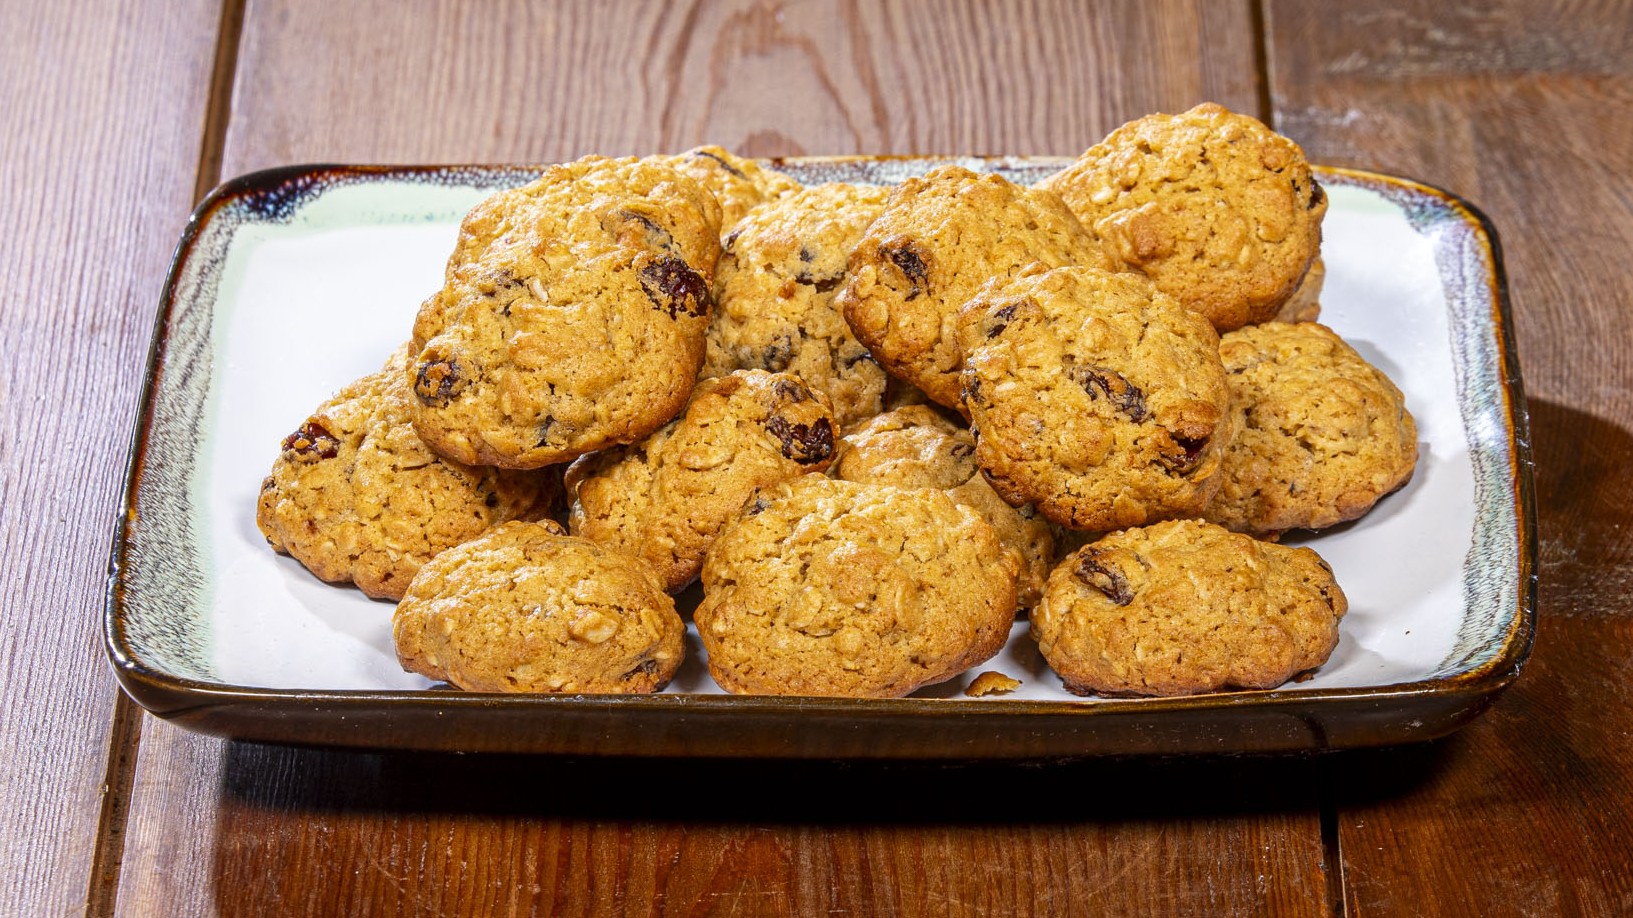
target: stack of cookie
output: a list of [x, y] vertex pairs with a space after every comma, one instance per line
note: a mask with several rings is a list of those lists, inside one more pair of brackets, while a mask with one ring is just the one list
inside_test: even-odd
[[[1131, 122], [1036, 188], [948, 165], [889, 189], [838, 184], [810, 187], [717, 148], [643, 159], [585, 158], [483, 202], [465, 219], [441, 289], [422, 305], [405, 352], [322, 407], [287, 442], [262, 492], [259, 521], [270, 542], [327, 580], [353, 580], [370, 595], [401, 599], [393, 624], [404, 667], [477, 691], [613, 692], [659, 690], [680, 664], [682, 626], [671, 595], [702, 577], [703, 598], [694, 615], [712, 677], [729, 692], [894, 697], [952, 677], [996, 654], [1020, 609], [1068, 690], [1096, 694], [1172, 694], [1273, 686], [1323, 663], [1334, 648], [1346, 599], [1315, 552], [1273, 544], [1282, 531], [1353, 520], [1412, 474], [1417, 436], [1397, 388], [1326, 328], [1306, 321], [1318, 310], [1320, 223], [1327, 201], [1297, 146], [1245, 116], [1210, 105]], [[565, 469], [565, 529], [555, 524]]]

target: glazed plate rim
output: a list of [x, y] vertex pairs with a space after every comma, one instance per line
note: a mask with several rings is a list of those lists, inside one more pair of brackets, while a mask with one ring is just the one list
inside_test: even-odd
[[[1228, 692], [1175, 698], [1096, 699], [1092, 704], [1064, 700], [941, 698], [863, 699], [682, 694], [628, 695], [501, 695], [450, 690], [269, 689], [198, 680], [167, 671], [143, 659], [126, 635], [126, 564], [158, 387], [164, 384], [178, 286], [210, 221], [232, 202], [254, 199], [272, 219], [338, 183], [439, 179], [498, 187], [535, 177], [542, 166], [407, 166], [318, 164], [275, 168], [238, 177], [215, 188], [196, 209], [182, 235], [160, 300], [112, 543], [104, 616], [105, 647], [122, 687], [146, 709], [192, 730], [242, 739], [342, 747], [645, 755], [949, 758], [1034, 758], [1131, 753], [1286, 752], [1391, 744], [1445, 735], [1475, 717], [1518, 676], [1529, 654], [1535, 630], [1535, 513], [1527, 421], [1498, 236], [1484, 214], [1454, 194], [1408, 179], [1348, 169], [1316, 168], [1323, 182], [1363, 186], [1407, 206], [1427, 207], [1467, 232], [1474, 277], [1461, 278], [1476, 294], [1471, 331], [1482, 335], [1503, 404], [1494, 406], [1507, 437], [1515, 551], [1517, 608], [1496, 610], [1501, 637], [1490, 654], [1466, 669], [1431, 678], [1385, 685]], [[898, 157], [838, 156], [770, 161], [809, 170], [858, 168], [918, 171], [949, 161], [1000, 171], [1067, 162], [1057, 157]], [[487, 738], [459, 725], [464, 716], [481, 723], [544, 724], [559, 714], [564, 723], [536, 735]], [[677, 715], [716, 742], [697, 743], [666, 733], [648, 747], [637, 740], [642, 721], [656, 727]], [[863, 734], [901, 731], [907, 739], [878, 746], [822, 742], [821, 734], [849, 723]], [[1010, 750], [978, 738], [1007, 727], [1059, 733]], [[1237, 741], [1232, 724], [1259, 723], [1263, 716], [1286, 719], [1292, 727], [1275, 726]], [[609, 744], [581, 733], [592, 723], [624, 737]], [[807, 721], [819, 736], [794, 739]], [[634, 718], [627, 731], [606, 718]], [[1454, 347], [1458, 341], [1455, 315], [1449, 317]], [[1477, 531], [1485, 508], [1476, 505]], [[1465, 411], [1463, 385], [1455, 396]]]

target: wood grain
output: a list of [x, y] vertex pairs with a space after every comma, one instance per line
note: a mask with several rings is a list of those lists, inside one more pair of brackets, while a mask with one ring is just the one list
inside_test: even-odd
[[[1147, 914], [1152, 907], [1216, 914], [1326, 914], [1327, 900], [1313, 773], [1303, 764], [1194, 763], [955, 769], [876, 765], [565, 761], [335, 753], [250, 746], [198, 737], [148, 719], [130, 809], [119, 909], [125, 914], [808, 914], [812, 912], [969, 915], [1062, 913]], [[222, 170], [228, 174], [296, 161], [549, 161], [583, 154], [678, 150], [709, 139], [752, 154], [848, 152], [1077, 152], [1127, 117], [1213, 98], [1251, 110], [1257, 97], [1250, 11], [1245, 3], [1065, 4], [644, 3], [493, 7], [451, 3], [415, 5], [251, 2], [246, 15]]]
[[1405, 173], [1465, 195], [1488, 213], [1502, 236], [1533, 426], [1540, 544], [1540, 624], [1530, 669], [1492, 712], [1456, 737], [1429, 750], [1348, 759], [1335, 770], [1344, 872], [1351, 912], [1358, 914], [1626, 914], [1633, 911], [1633, 757], [1633, 670], [1626, 651], [1633, 633], [1633, 493], [1626, 485], [1626, 464], [1633, 449], [1633, 338], [1627, 331], [1633, 296], [1625, 275], [1633, 240], [1633, 36], [1633, 10], [1625, 3], [1353, 3], [1322, 10], [1276, 0], [1267, 9], [1269, 61], [1278, 125], [1321, 161]]
[[0, 749], [0, 912], [11, 916], [82, 912], [92, 879], [116, 691], [101, 645], [101, 608], [110, 537], [154, 308], [169, 254], [189, 209], [217, 10], [209, 0], [169, 2], [0, 3], [0, 30], [7, 50], [0, 57], [0, 164], [0, 339], [7, 344], [0, 385], [0, 670]]

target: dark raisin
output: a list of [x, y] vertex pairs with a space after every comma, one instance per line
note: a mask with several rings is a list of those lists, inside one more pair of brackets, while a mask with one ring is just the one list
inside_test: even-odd
[[982, 398], [982, 389], [980, 377], [969, 376], [961, 389], [961, 399], [968, 404], [986, 404]]
[[1312, 187], [1307, 209], [1315, 209], [1325, 198], [1325, 192], [1319, 182], [1312, 180]]
[[705, 279], [681, 259], [663, 254], [640, 269], [639, 276], [643, 289], [654, 305], [661, 310], [667, 310], [672, 318], [682, 313], [699, 317], [707, 315], [713, 303]]
[[826, 418], [820, 418], [812, 424], [793, 424], [781, 416], [773, 416], [765, 422], [768, 430], [782, 442], [781, 452], [783, 456], [803, 464], [813, 464], [825, 461], [831, 457], [834, 449], [834, 438], [832, 426]]
[[497, 507], [499, 503], [499, 499], [497, 493], [489, 492], [484, 499], [485, 506], [491, 509]]
[[813, 262], [815, 257], [808, 247], [802, 245], [798, 253], [800, 261], [804, 263], [809, 263]]
[[1115, 409], [1136, 423], [1143, 421], [1149, 416], [1142, 391], [1121, 374], [1108, 368], [1093, 366], [1073, 366], [1070, 372], [1075, 381], [1095, 400], [1104, 398]]
[[734, 177], [741, 178], [746, 178], [743, 172], [732, 165], [729, 161], [717, 154], [703, 150], [696, 150], [691, 153], [692, 158], [706, 158], [715, 161], [722, 168]]
[[1012, 303], [995, 311], [990, 318], [985, 335], [990, 340], [1003, 332], [1014, 317], [1019, 304]]
[[780, 336], [773, 342], [765, 347], [762, 352], [761, 365], [764, 369], [773, 372], [781, 372], [787, 369], [794, 355], [792, 339], [786, 334]]
[[634, 678], [638, 675], [651, 675], [657, 668], [657, 661], [652, 659], [648, 659], [635, 667], [635, 668], [624, 674], [621, 678], [626, 681]]
[[757, 495], [751, 504], [748, 505], [744, 510], [745, 515], [757, 515], [767, 509], [770, 505], [768, 501], [763, 497]]
[[923, 257], [910, 241], [899, 237], [888, 241], [879, 247], [879, 255], [887, 259], [899, 269], [910, 283], [911, 290], [905, 299], [911, 300], [927, 290], [929, 269]]
[[794, 277], [797, 282], [803, 285], [812, 286], [818, 292], [826, 293], [831, 291], [840, 285], [844, 278], [843, 272], [837, 275], [825, 276], [817, 276], [807, 271], [802, 271]]
[[339, 442], [321, 423], [314, 419], [309, 419], [304, 425], [284, 439], [282, 445], [283, 451], [295, 453], [295, 457], [307, 461], [333, 458], [338, 454]]
[[1170, 435], [1175, 449], [1164, 449], [1159, 452], [1160, 461], [1167, 469], [1178, 474], [1187, 474], [1194, 471], [1209, 441], [1205, 438], [1188, 438]]
[[556, 425], [556, 419], [551, 415], [547, 415], [539, 426], [539, 438], [535, 445], [535, 448], [541, 448], [549, 444], [551, 429]]
[[809, 397], [809, 391], [803, 386], [796, 382], [786, 379], [778, 379], [773, 382], [773, 393], [779, 399], [796, 404], [803, 402]]
[[1134, 594], [1128, 581], [1121, 571], [1112, 566], [1102, 563], [1105, 553], [1089, 547], [1083, 551], [1075, 576], [1086, 585], [1099, 591], [1117, 605], [1124, 606], [1132, 602]]
[[864, 350], [857, 354], [844, 358], [844, 368], [849, 369], [854, 368], [857, 364], [865, 360], [871, 362], [875, 362], [870, 353]]
[[414, 391], [420, 402], [428, 407], [439, 408], [445, 407], [464, 390], [469, 381], [459, 361], [450, 359], [426, 362], [419, 367], [415, 378]]
[[628, 210], [620, 210], [617, 215], [620, 219], [637, 224], [641, 228], [646, 241], [647, 247], [657, 251], [670, 252], [675, 251], [676, 246], [672, 236], [667, 229], [647, 216]]

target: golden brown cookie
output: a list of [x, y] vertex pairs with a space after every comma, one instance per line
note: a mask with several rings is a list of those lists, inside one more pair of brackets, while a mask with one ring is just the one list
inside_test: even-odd
[[590, 159], [552, 168], [522, 194], [479, 206], [467, 220], [443, 290], [424, 305], [415, 323], [417, 353], [406, 374], [415, 398], [414, 429], [439, 454], [467, 462], [528, 469], [566, 461], [606, 446], [637, 441], [682, 410], [701, 363], [711, 301], [710, 288], [718, 247], [718, 206], [709, 192], [673, 170], [647, 161]]
[[961, 358], [955, 332], [958, 310], [989, 280], [1009, 277], [1035, 261], [1051, 267], [1100, 261], [1089, 236], [1054, 194], [1025, 188], [992, 174], [980, 175], [950, 164], [896, 186], [879, 218], [871, 225], [851, 256], [849, 279], [837, 301], [858, 339], [889, 372], [906, 379], [942, 405], [958, 408]]
[[702, 146], [678, 155], [654, 158], [693, 178], [715, 195], [722, 208], [721, 226], [724, 232], [729, 232], [754, 208], [797, 191], [802, 187], [797, 181], [781, 172], [763, 167], [753, 160], [737, 156], [718, 146]]
[[794, 193], [757, 208], [727, 236], [716, 283], [717, 306], [709, 330], [703, 376], [722, 376], [736, 369], [759, 369], [797, 374], [829, 397], [842, 429], [878, 414], [887, 376], [855, 337], [833, 300], [847, 276], [847, 260], [867, 227], [880, 212], [890, 191], [882, 187], [829, 183]]
[[870, 697], [898, 697], [949, 678], [993, 656], [1002, 647], [1013, 619], [1016, 560], [979, 515], [936, 490], [868, 486], [810, 475], [767, 491], [715, 542], [703, 569], [704, 599], [694, 614], [714, 681], [733, 693]]
[[665, 686], [682, 660], [684, 626], [671, 600], [645, 562], [566, 534], [552, 521], [538, 523], [512, 522], [441, 554], [421, 569], [394, 614], [393, 631], [399, 661], [404, 668], [470, 691], [550, 693], [647, 693]]
[[1223, 690], [1272, 688], [1325, 662], [1335, 648], [1348, 601], [1315, 551], [1261, 542], [1202, 521], [1183, 520], [1114, 533], [1066, 558], [1050, 575], [1043, 600], [1033, 614], [1030, 627], [1044, 657], [1073, 693], [1112, 695], [1185, 695]]
[[1292, 528], [1318, 529], [1363, 516], [1379, 499], [1403, 485], [1413, 475], [1418, 449], [1416, 425], [1397, 386], [1327, 327], [1313, 323], [1268, 323], [1225, 334], [1220, 349], [1241, 423], [1239, 432], [1224, 454], [1220, 487], [1203, 516], [1235, 531], [1271, 535]]
[[1053, 559], [1054, 546], [1053, 527], [1030, 504], [1016, 509], [1005, 502], [981, 476], [974, 457], [975, 441], [969, 430], [927, 405], [917, 405], [878, 415], [843, 439], [833, 474], [840, 479], [867, 484], [942, 490], [960, 504], [976, 511], [993, 529], [1006, 549], [1016, 553], [1020, 563], [1017, 584], [1017, 604], [1024, 609], [1036, 604]]
[[1068, 167], [1038, 185], [1059, 194], [1118, 268], [1144, 273], [1163, 291], [1208, 317], [1220, 332], [1273, 318], [1299, 285], [1317, 252], [1327, 200], [1299, 146], [1252, 118], [1208, 102], [1179, 115], [1153, 114], [1121, 126]]
[[635, 445], [610, 449], [581, 458], [567, 471], [571, 532], [636, 556], [651, 564], [667, 590], [676, 592], [696, 578], [707, 550], [722, 529], [761, 488], [810, 472], [826, 471], [835, 454], [835, 429], [831, 410], [798, 376], [744, 370], [699, 384], [685, 414]]
[[368, 597], [398, 599], [420, 567], [439, 552], [477, 536], [492, 526], [508, 520], [537, 518], [549, 513], [559, 492], [559, 476], [549, 471], [522, 472], [472, 466], [439, 457], [421, 442], [411, 427], [408, 396], [401, 379], [404, 350], [383, 368], [344, 387], [283, 441], [282, 451], [260, 489], [256, 524], [274, 550], [292, 555], [318, 577], [329, 582], [354, 582]]
[[964, 397], [977, 439], [976, 459], [996, 491], [1014, 505], [1033, 501], [1048, 519], [1075, 530], [1108, 530], [1199, 513], [1218, 486], [1221, 457], [1232, 433], [1228, 388], [1213, 327], [1136, 275], [1079, 266], [1051, 270], [1029, 269], [1005, 288], [987, 290], [967, 304], [958, 329], [965, 352]]

